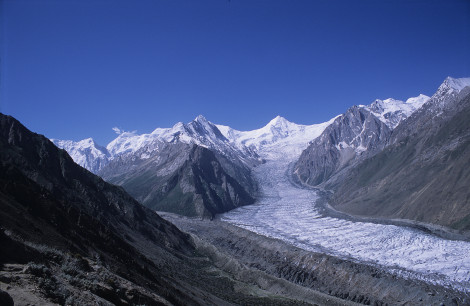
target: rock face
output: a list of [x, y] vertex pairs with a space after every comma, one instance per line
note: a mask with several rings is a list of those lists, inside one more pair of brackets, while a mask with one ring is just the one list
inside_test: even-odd
[[294, 175], [302, 182], [312, 186], [316, 186], [326, 182], [341, 170], [351, 165], [372, 152], [382, 149], [391, 132], [387, 125], [376, 117], [373, 113], [363, 107], [353, 106], [344, 114], [340, 116], [329, 126], [324, 131], [320, 136], [311, 142], [307, 149], [303, 151], [299, 159], [294, 166]]
[[368, 106], [353, 107], [340, 117], [309, 145], [294, 166], [294, 178], [307, 185], [323, 187], [334, 191], [331, 203], [336, 209], [355, 215], [386, 218], [401, 218], [436, 224], [463, 230], [470, 230], [470, 177], [469, 132], [470, 120], [469, 106], [470, 78], [462, 79], [447, 78], [431, 98], [421, 95], [403, 102], [389, 99], [383, 101], [378, 100]]
[[408, 219], [437, 224], [463, 230], [470, 230], [470, 172], [470, 160], [470, 87], [456, 86], [456, 79], [447, 79], [432, 98], [419, 110], [399, 125], [393, 132], [384, 150], [361, 163], [348, 174], [338, 187], [333, 197], [332, 204], [338, 209], [352, 214], [379, 217]]
[[[159, 274], [156, 263], [148, 259], [138, 249], [142, 243], [167, 260], [171, 260], [177, 254], [191, 254], [193, 248], [188, 236], [180, 232], [177, 228], [137, 202], [119, 187], [109, 184], [76, 164], [64, 150], [60, 150], [44, 137], [30, 132], [14, 118], [0, 114], [0, 216], [2, 248], [1, 263], [38, 261], [48, 265], [50, 259], [44, 251], [46, 246], [58, 254], [57, 259], [65, 252], [72, 252], [88, 257], [99, 257], [105, 261], [111, 273], [119, 273], [135, 284], [143, 285], [147, 282], [155, 283], [154, 292], [160, 295], [177, 296], [177, 285], [165, 281], [158, 286], [154, 279], [164, 276], [165, 272]], [[55, 297], [56, 303], [64, 303], [67, 293]], [[156, 272], [154, 277], [144, 276], [144, 270]], [[34, 244], [41, 244], [42, 248], [36, 248]], [[25, 240], [33, 245], [23, 245]], [[181, 299], [190, 300], [189, 296]], [[174, 292], [167, 295], [168, 290]], [[9, 236], [3, 234], [8, 231]]]
[[239, 206], [253, 203], [257, 187], [251, 175], [251, 167], [261, 162], [255, 152], [244, 147], [233, 146], [217, 127], [202, 116], [199, 116], [188, 124], [178, 123], [171, 128], [165, 129], [158, 128], [150, 134], [137, 135], [136, 133], [123, 132], [105, 148], [100, 147], [90, 139], [77, 142], [53, 140], [55, 144], [68, 151], [77, 163], [98, 174], [108, 181], [123, 187], [140, 202], [151, 209], [178, 213], [188, 216], [212, 217], [218, 213], [222, 213]]
[[431, 98], [422, 94], [417, 97], [409, 98], [406, 102], [393, 99], [380, 100], [378, 99], [369, 105], [353, 106], [344, 113], [336, 118], [332, 124], [327, 127], [319, 137], [315, 138], [303, 152], [294, 166], [294, 178], [304, 184], [312, 186], [321, 186], [329, 188], [333, 188], [342, 178], [343, 173], [359, 162], [383, 149], [389, 138], [393, 129], [417, 110]]
[[[150, 150], [146, 149], [149, 153], [143, 158], [138, 158], [143, 155], [138, 151], [134, 154], [124, 155], [110, 162], [99, 174], [111, 183], [120, 185], [144, 205], [152, 209], [177, 213], [181, 215], [207, 217], [212, 218], [215, 214], [225, 212], [240, 206], [253, 203], [254, 199], [246, 190], [254, 191], [255, 186], [251, 179], [249, 170], [243, 168], [220, 156], [218, 158], [211, 150], [194, 144], [155, 142]], [[224, 168], [232, 169], [236, 174], [237, 180], [226, 172]], [[247, 188], [243, 187], [238, 181], [244, 182]], [[224, 160], [224, 167], [219, 160]]]
[[[150, 235], [162, 243], [176, 247], [185, 245], [184, 236], [170, 224], [138, 203], [120, 188], [107, 183], [101, 179], [74, 163], [66, 151], [57, 149], [49, 140], [40, 135], [32, 133], [10, 116], [0, 115], [0, 134], [2, 178], [4, 182], [2, 186], [3, 191], [28, 209], [46, 215], [54, 225], [63, 226], [63, 234], [73, 233], [73, 227], [99, 221], [114, 227], [138, 232], [142, 226], [152, 228], [154, 232]], [[30, 199], [27, 190], [40, 190], [39, 198], [32, 192]], [[169, 233], [173, 232], [174, 235], [163, 234], [159, 228], [164, 228]], [[97, 233], [90, 232], [86, 239], [96, 237]]]

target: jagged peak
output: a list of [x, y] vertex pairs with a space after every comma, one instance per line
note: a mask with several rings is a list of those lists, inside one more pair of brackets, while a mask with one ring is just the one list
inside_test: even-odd
[[196, 125], [205, 126], [206, 128], [210, 127], [211, 128], [215, 127], [215, 125], [204, 117], [203, 115], [198, 115], [194, 120], [189, 123], [188, 122], [188, 126], [192, 126]]
[[[377, 99], [373, 101], [370, 105], [371, 106], [379, 104], [381, 105], [388, 104], [421, 104], [425, 102], [431, 98], [428, 95], [420, 94], [418, 96], [409, 98], [405, 101], [400, 100], [393, 98], [388, 98], [383, 100], [381, 99]], [[359, 105], [359, 107], [368, 107], [364, 105], [363, 105]]]
[[[182, 122], [178, 122], [171, 128], [175, 130], [180, 130], [184, 129], [185, 124]], [[155, 129], [158, 130], [166, 130], [168, 129], [160, 128]]]
[[393, 98], [388, 98], [383, 100], [381, 99], [375, 99], [371, 104], [367, 105], [359, 105], [355, 107], [370, 110], [376, 109], [375, 110], [379, 109], [383, 111], [384, 109], [389, 107], [392, 105], [401, 104], [405, 103], [403, 101], [397, 100]]
[[210, 122], [202, 115], [198, 115], [193, 121], [204, 123], [202, 122]]
[[279, 115], [276, 116], [276, 117], [271, 120], [268, 124], [268, 126], [280, 126], [290, 124], [292, 123], [283, 117]]
[[468, 86], [470, 86], [470, 78], [453, 78], [449, 76], [450, 77], [447, 77], [441, 85], [440, 88], [446, 88], [453, 89], [459, 91]]
[[[377, 99], [372, 102], [369, 106], [378, 105], [393, 105], [406, 103], [404, 101], [393, 98], [388, 98], [386, 99]], [[360, 107], [366, 107], [368, 106], [360, 105]]]
[[84, 139], [78, 141], [70, 140], [66, 140], [54, 139], [52, 138], [50, 139], [53, 143], [63, 145], [75, 146], [90, 147], [102, 147], [96, 143], [92, 137]]

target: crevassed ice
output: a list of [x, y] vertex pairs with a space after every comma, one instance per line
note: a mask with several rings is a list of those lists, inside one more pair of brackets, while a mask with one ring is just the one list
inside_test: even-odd
[[391, 225], [385, 225], [363, 222], [356, 222], [321, 216], [316, 205], [317, 195], [316, 191], [297, 188], [288, 180], [287, 173], [291, 159], [286, 158], [269, 161], [253, 170], [254, 174], [259, 181], [262, 195], [256, 204], [242, 207], [222, 215], [222, 220], [265, 236], [277, 238], [306, 250], [325, 253], [344, 258], [380, 266], [394, 273], [452, 287], [456, 289], [468, 292], [470, 287], [470, 243], [466, 242], [441, 239], [410, 228]]

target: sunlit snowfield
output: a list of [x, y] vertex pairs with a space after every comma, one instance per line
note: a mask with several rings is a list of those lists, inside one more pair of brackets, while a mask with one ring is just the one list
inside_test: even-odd
[[384, 225], [362, 222], [354, 222], [320, 215], [315, 205], [318, 196], [315, 191], [298, 188], [289, 181], [286, 173], [292, 158], [281, 158], [277, 155], [275, 160], [270, 160], [254, 169], [254, 173], [259, 181], [262, 195], [256, 204], [239, 208], [221, 216], [222, 220], [263, 235], [283, 240], [303, 249], [330, 254], [340, 257], [379, 265], [394, 273], [409, 277], [435, 282], [464, 291], [470, 291], [470, 243], [459, 241], [452, 241], [438, 238], [410, 228], [391, 225]]

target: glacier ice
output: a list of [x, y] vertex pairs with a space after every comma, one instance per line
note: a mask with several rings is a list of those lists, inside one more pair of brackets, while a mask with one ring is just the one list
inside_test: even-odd
[[254, 170], [254, 174], [260, 184], [261, 195], [255, 204], [238, 208], [220, 216], [222, 220], [265, 236], [281, 239], [305, 250], [330, 254], [342, 258], [380, 266], [393, 273], [441, 284], [465, 291], [470, 291], [470, 242], [442, 239], [412, 228], [364, 222], [355, 222], [327, 216], [321, 214], [317, 202], [319, 196], [315, 190], [300, 188], [291, 183], [288, 176], [289, 166], [292, 160], [288, 158], [279, 158], [267, 162]]

